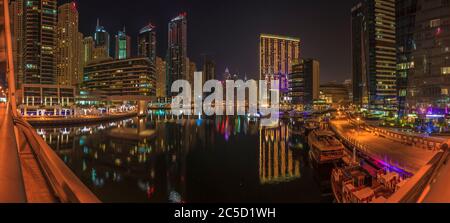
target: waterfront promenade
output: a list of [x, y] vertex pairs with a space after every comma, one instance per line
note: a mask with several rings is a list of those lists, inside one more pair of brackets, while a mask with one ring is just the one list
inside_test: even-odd
[[138, 115], [137, 112], [131, 112], [127, 113], [121, 113], [105, 115], [100, 116], [98, 115], [74, 116], [76, 117], [50, 117], [52, 116], [46, 117], [31, 117], [29, 116], [24, 118], [27, 122], [34, 126], [52, 126], [59, 125], [63, 126], [68, 125], [81, 125], [92, 124], [102, 122], [112, 121], [119, 120], [126, 118], [136, 117]]

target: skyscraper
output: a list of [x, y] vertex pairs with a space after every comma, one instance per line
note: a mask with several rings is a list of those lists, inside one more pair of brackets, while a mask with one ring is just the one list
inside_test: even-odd
[[138, 36], [138, 54], [139, 56], [148, 57], [155, 65], [156, 61], [156, 27], [151, 24], [148, 24], [148, 25], [141, 29]]
[[300, 39], [291, 37], [282, 36], [266, 34], [260, 34], [260, 80], [267, 80], [269, 83], [273, 80], [280, 80], [280, 94], [284, 99], [287, 95], [288, 91], [288, 81], [287, 77], [292, 71], [292, 65], [298, 62], [300, 57]]
[[171, 20], [168, 26], [168, 46], [166, 62], [167, 64], [167, 96], [175, 96], [170, 91], [173, 82], [177, 80], [183, 79], [188, 80], [188, 75], [187, 71], [189, 67], [187, 63], [187, 13], [183, 13]]
[[125, 29], [125, 27], [123, 31], [119, 31], [117, 35], [115, 37], [115, 59], [125, 59], [130, 58], [131, 54], [131, 40], [130, 36], [126, 35]]
[[428, 0], [418, 0], [415, 26], [414, 33], [414, 41], [415, 49], [412, 55], [414, 67], [409, 78], [409, 82], [407, 103], [412, 110], [416, 110], [429, 112], [429, 107], [434, 113], [438, 112], [442, 114], [447, 113], [448, 107], [450, 103], [450, 42], [450, 5], [449, 1]]
[[100, 22], [98, 18], [96, 29], [94, 34], [95, 46], [97, 48], [102, 48], [104, 52], [104, 54], [99, 56], [106, 58], [110, 57], [111, 56], [110, 51], [110, 36], [109, 34], [104, 27], [100, 25]]
[[312, 108], [314, 100], [319, 99], [320, 87], [320, 64], [318, 60], [312, 59], [303, 59], [298, 63], [293, 65], [291, 74], [289, 74], [289, 94], [290, 101], [293, 105], [302, 106], [308, 106]]
[[24, 39], [23, 18], [23, 0], [14, 0], [16, 1], [11, 1], [10, 6], [10, 14], [12, 22], [12, 34], [13, 42], [12, 40], [13, 48], [13, 53], [16, 82], [16, 86], [18, 90], [23, 82], [24, 69], [23, 56], [23, 43]]
[[83, 40], [83, 57], [82, 55], [83, 65], [85, 66], [94, 60], [94, 53], [95, 43], [93, 37], [89, 36], [90, 37], [85, 37]]
[[56, 60], [57, 38], [57, 0], [35, 0], [33, 1], [27, 1], [24, 5], [24, 16], [23, 20], [24, 36], [24, 65], [25, 63], [24, 80], [24, 84], [56, 84], [57, 82]]
[[204, 82], [209, 81], [207, 80], [212, 80], [216, 79], [216, 65], [214, 61], [211, 59], [206, 57], [204, 58], [203, 71], [203, 78]]
[[413, 70], [414, 66], [413, 56], [412, 54], [416, 47], [414, 37], [414, 33], [416, 20], [417, 4], [417, 0], [397, 0], [396, 3], [396, 29], [397, 57], [397, 81], [399, 112], [399, 116], [401, 117], [405, 115], [407, 111], [406, 101], [407, 97], [408, 78]]
[[353, 72], [354, 94], [354, 102], [359, 106], [367, 109], [372, 113], [382, 115], [387, 115], [397, 111], [396, 61], [396, 13], [395, 0], [363, 0], [352, 8], [352, 48]]
[[82, 45], [82, 34], [78, 30], [78, 24], [79, 16], [76, 4], [75, 2], [70, 2], [59, 6], [58, 11], [58, 37], [57, 60], [57, 70], [58, 84], [63, 85], [70, 85], [75, 86], [82, 82], [83, 70], [82, 72], [83, 67], [81, 55]]

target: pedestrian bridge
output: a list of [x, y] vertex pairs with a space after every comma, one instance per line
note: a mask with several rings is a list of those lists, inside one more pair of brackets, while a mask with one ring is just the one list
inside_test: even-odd
[[65, 164], [51, 148], [47, 145], [30, 124], [23, 120], [21, 116], [17, 113], [15, 89], [15, 81], [12, 51], [12, 44], [10, 20], [9, 13], [8, 0], [0, 0], [0, 86], [7, 91], [8, 99], [6, 103], [0, 101], [0, 203], [55, 203], [59, 202], [68, 203], [96, 203], [100, 202], [96, 196], [91, 192]]

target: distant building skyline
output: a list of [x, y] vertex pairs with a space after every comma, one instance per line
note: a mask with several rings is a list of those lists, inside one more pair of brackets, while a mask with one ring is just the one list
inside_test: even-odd
[[[218, 7], [211, 7], [200, 2], [185, 2], [174, 0], [157, 0], [153, 2], [147, 2], [131, 0], [127, 6], [127, 12], [117, 7], [107, 13], [94, 9], [100, 8], [109, 2], [102, 0], [90, 1], [78, 0], [81, 18], [81, 30], [86, 34], [90, 34], [95, 27], [96, 18], [100, 18], [102, 25], [110, 32], [120, 29], [125, 25], [129, 31], [133, 43], [137, 41], [138, 31], [150, 21], [157, 27], [158, 31], [157, 37], [159, 44], [156, 55], [165, 59], [168, 36], [166, 23], [181, 11], [186, 11], [188, 15], [190, 32], [188, 33], [189, 57], [194, 61], [201, 63], [203, 54], [214, 55], [218, 71], [223, 71], [228, 66], [233, 73], [247, 74], [249, 79], [259, 79], [259, 59], [253, 56], [259, 50], [258, 43], [259, 33], [271, 33], [275, 34], [300, 37], [303, 43], [302, 54], [319, 59], [322, 66], [323, 82], [334, 80], [343, 81], [351, 77], [350, 62], [350, 33], [341, 30], [349, 30], [350, 22], [348, 9], [354, 4], [355, 0], [336, 2], [331, 3], [325, 0], [311, 1], [288, 1], [274, 2], [270, 1], [255, 5], [245, 1], [241, 2], [213, 2]], [[322, 15], [310, 14], [315, 10], [320, 10]], [[297, 13], [290, 13], [289, 9], [296, 8]], [[244, 25], [236, 25], [236, 21], [243, 21]], [[137, 52], [136, 45], [132, 44], [133, 51]], [[234, 10], [233, 16], [229, 13], [231, 8]], [[131, 16], [116, 16], [124, 14], [131, 14]], [[323, 8], [324, 4], [333, 6]], [[272, 16], [267, 16], [269, 11]], [[248, 13], [253, 7], [252, 13]], [[315, 22], [311, 23], [312, 18]]]

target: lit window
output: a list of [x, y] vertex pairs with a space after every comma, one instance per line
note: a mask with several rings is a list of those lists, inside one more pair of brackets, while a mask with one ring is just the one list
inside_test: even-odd
[[430, 23], [430, 27], [433, 28], [437, 27], [441, 25], [441, 20], [439, 19], [433, 19], [435, 20], [431, 20]]
[[450, 67], [442, 67], [441, 70], [442, 75], [449, 75], [450, 73]]

